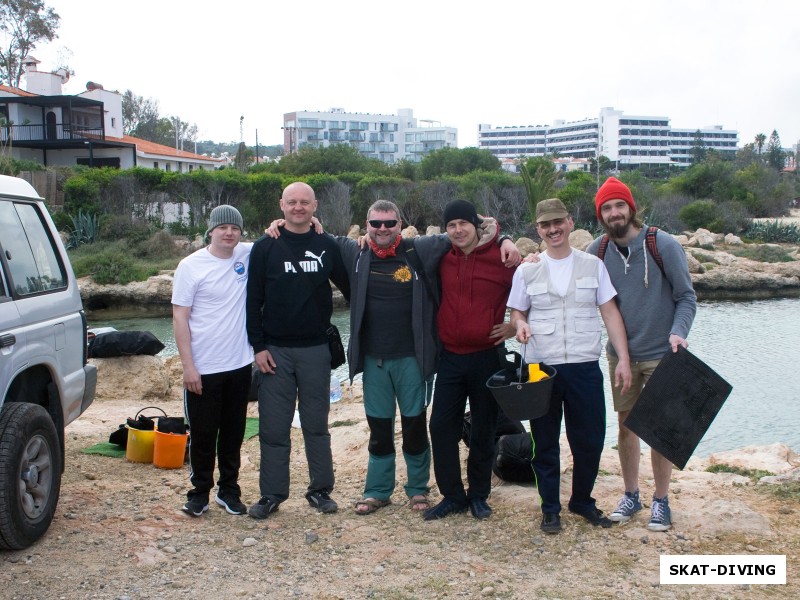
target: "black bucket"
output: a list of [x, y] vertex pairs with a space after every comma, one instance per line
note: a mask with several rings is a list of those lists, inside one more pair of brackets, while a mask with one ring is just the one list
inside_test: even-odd
[[549, 377], [535, 382], [528, 382], [514, 381], [516, 374], [506, 369], [497, 372], [486, 382], [486, 386], [492, 393], [496, 401], [508, 417], [515, 420], [532, 420], [543, 416], [548, 412], [553, 385], [557, 372], [554, 367], [541, 363], [540, 367]]

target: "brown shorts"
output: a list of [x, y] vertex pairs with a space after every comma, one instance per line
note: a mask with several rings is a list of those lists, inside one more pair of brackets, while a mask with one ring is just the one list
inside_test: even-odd
[[614, 386], [614, 375], [616, 367], [618, 363], [618, 359], [608, 353], [609, 373], [611, 384], [613, 401], [615, 412], [621, 412], [630, 411], [637, 401], [640, 394], [653, 372], [660, 362], [660, 359], [658, 360], [631, 362], [631, 370], [632, 376], [631, 387], [623, 394], [620, 393], [620, 389]]

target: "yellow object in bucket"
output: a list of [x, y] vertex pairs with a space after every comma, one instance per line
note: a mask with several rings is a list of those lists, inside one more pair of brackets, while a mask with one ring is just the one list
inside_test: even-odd
[[163, 433], [159, 431], [155, 431], [155, 445], [153, 457], [153, 463], [156, 467], [168, 469], [173, 469], [182, 467], [185, 456], [188, 434]]
[[142, 463], [153, 463], [154, 450], [155, 430], [141, 430], [129, 427], [128, 432], [126, 451], [126, 459], [131, 462]]
[[540, 369], [540, 363], [530, 363], [528, 366], [528, 382], [535, 382], [539, 381], [548, 377], [547, 373], [546, 373]]

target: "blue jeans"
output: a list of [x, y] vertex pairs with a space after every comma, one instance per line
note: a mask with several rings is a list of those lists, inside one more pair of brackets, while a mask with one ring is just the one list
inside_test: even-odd
[[533, 465], [543, 513], [559, 513], [561, 509], [560, 498], [560, 437], [562, 414], [565, 421], [567, 438], [573, 458], [572, 494], [569, 503], [569, 508], [581, 513], [596, 508], [596, 501], [591, 495], [598, 472], [605, 437], [606, 417], [602, 373], [597, 360], [589, 362], [553, 365], [558, 372], [554, 382], [549, 413], [530, 422], [533, 442]]

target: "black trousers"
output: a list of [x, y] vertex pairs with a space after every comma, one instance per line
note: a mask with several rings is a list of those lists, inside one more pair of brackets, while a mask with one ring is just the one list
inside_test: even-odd
[[219, 470], [218, 493], [241, 496], [238, 478], [241, 461], [240, 454], [246, 422], [247, 400], [251, 377], [251, 365], [239, 369], [201, 376], [203, 391], [200, 396], [184, 389], [184, 411], [190, 430], [189, 456], [190, 462], [190, 481], [193, 487], [186, 495], [190, 498], [200, 496], [207, 497], [214, 486], [214, 476], [215, 458], [217, 458]]
[[[499, 350], [493, 349], [460, 355], [446, 351], [442, 353], [436, 380], [430, 422], [430, 429], [435, 478], [440, 492], [443, 496], [460, 503], [466, 504], [468, 498], [486, 498], [490, 495], [492, 469], [495, 453], [495, 433], [499, 408], [485, 383], [501, 367]], [[464, 428], [464, 416], [467, 398], [469, 398], [471, 417], [471, 428], [467, 471], [468, 491], [465, 491], [461, 475], [459, 444]]]

